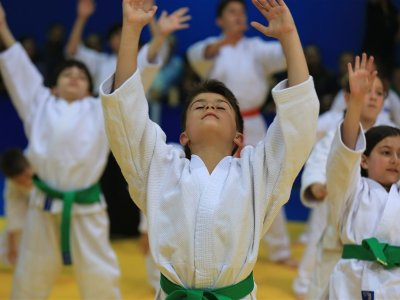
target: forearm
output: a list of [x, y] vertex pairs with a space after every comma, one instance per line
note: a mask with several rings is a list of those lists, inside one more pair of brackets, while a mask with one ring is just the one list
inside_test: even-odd
[[12, 45], [16, 43], [16, 41], [14, 37], [7, 24], [3, 24], [0, 28], [0, 37], [2, 42], [6, 48], [10, 48]]
[[73, 26], [69, 39], [67, 43], [66, 50], [67, 55], [72, 56], [76, 54], [78, 47], [81, 42], [82, 38], [82, 34], [87, 21], [87, 18], [82, 17], [78, 17]]
[[285, 34], [280, 40], [281, 45], [285, 55], [287, 64], [288, 80], [288, 85], [293, 86], [297, 85], [307, 80], [309, 76], [309, 73], [306, 61], [302, 47], [301, 42], [296, 29], [294, 29], [290, 32]]
[[143, 27], [132, 26], [128, 24], [123, 26], [121, 36], [121, 42], [118, 57], [115, 78], [114, 89], [118, 88], [129, 78], [133, 75], [137, 68], [138, 47], [139, 43], [140, 35]]
[[147, 61], [151, 63], [155, 61], [156, 58], [166, 39], [166, 37], [162, 35], [157, 35], [159, 36], [155, 36], [150, 42], [147, 55]]
[[343, 143], [350, 149], [355, 149], [359, 132], [361, 110], [362, 108], [361, 102], [357, 103], [350, 101], [343, 123], [341, 127], [341, 131]]

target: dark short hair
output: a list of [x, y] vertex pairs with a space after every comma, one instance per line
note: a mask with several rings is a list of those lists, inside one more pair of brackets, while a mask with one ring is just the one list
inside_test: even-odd
[[[233, 108], [235, 113], [236, 127], [237, 131], [243, 133], [244, 126], [242, 116], [240, 112], [240, 108], [237, 100], [233, 93], [221, 82], [217, 80], [210, 79], [202, 82], [197, 85], [188, 95], [183, 108], [182, 121], [181, 125], [182, 127], [182, 131], [186, 131], [187, 112], [190, 105], [193, 101], [196, 96], [203, 93], [213, 93], [218, 94], [224, 97], [230, 104]], [[184, 146], [185, 152], [187, 158], [190, 158], [191, 154], [190, 148], [186, 145]], [[233, 150], [232, 155], [236, 152], [237, 148], [236, 146]]]
[[[371, 128], [365, 133], [366, 143], [366, 148], [363, 154], [367, 156], [368, 157], [371, 153], [372, 151], [379, 142], [388, 137], [391, 137], [400, 136], [400, 129], [395, 127], [383, 125], [379, 126], [376, 126]], [[361, 175], [364, 177], [368, 177], [368, 175], [367, 170], [361, 168]]]
[[3, 152], [3, 153], [0, 158], [0, 168], [3, 173], [6, 177], [14, 177], [19, 175], [23, 173], [30, 165], [27, 159], [21, 150], [17, 148], [10, 148]]
[[246, 4], [244, 0], [220, 0], [217, 6], [216, 14], [217, 18], [221, 17], [223, 13], [226, 6], [232, 2], [237, 2], [241, 3], [244, 7], [246, 10]]
[[60, 64], [54, 69], [53, 74], [49, 79], [49, 85], [50, 87], [54, 87], [57, 85], [57, 81], [60, 75], [64, 70], [69, 68], [76, 67], [83, 71], [87, 77], [89, 84], [89, 91], [92, 95], [93, 91], [93, 80], [88, 68], [87, 67], [84, 63], [78, 60], [73, 59], [69, 59], [65, 61], [64, 61]]

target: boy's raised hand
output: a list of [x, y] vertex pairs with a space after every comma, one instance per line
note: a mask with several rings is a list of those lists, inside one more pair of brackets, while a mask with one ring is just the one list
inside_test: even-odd
[[79, 17], [86, 18], [90, 17], [94, 12], [95, 10], [95, 2], [92, 0], [79, 0], [78, 2], [77, 13]]
[[189, 27], [188, 21], [191, 19], [191, 16], [187, 14], [189, 10], [187, 7], [182, 7], [169, 14], [165, 11], [163, 11], [159, 18], [157, 22], [157, 29], [159, 34], [165, 37], [178, 30], [185, 29]]
[[359, 56], [356, 56], [354, 67], [354, 70], [351, 63], [348, 63], [348, 69], [349, 79], [351, 98], [357, 101], [363, 101], [364, 98], [370, 91], [375, 78], [376, 78], [377, 72], [374, 67], [374, 57], [370, 56], [368, 59], [366, 54], [364, 52], [362, 55], [361, 62]]
[[124, 23], [139, 25], [143, 27], [151, 21], [158, 7], [154, 5], [149, 5], [147, 1], [141, 0], [123, 0], [123, 19]]
[[256, 29], [267, 36], [275, 38], [279, 40], [286, 34], [296, 29], [295, 24], [289, 9], [286, 5], [283, 0], [251, 0], [256, 7], [261, 13], [268, 21], [268, 27], [254, 21], [250, 24]]

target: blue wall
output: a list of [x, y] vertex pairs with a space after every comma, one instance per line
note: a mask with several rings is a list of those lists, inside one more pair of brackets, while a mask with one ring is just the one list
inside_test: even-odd
[[[287, 4], [290, 8], [297, 23], [302, 40], [304, 44], [315, 43], [321, 47], [324, 60], [329, 67], [334, 68], [339, 53], [345, 50], [359, 51], [360, 42], [362, 38], [364, 17], [365, 0], [287, 0]], [[33, 33], [39, 42], [44, 42], [44, 33], [50, 24], [59, 21], [69, 28], [73, 22], [76, 9], [74, 0], [63, 0], [59, 1], [49, 0], [32, 1], [24, 0], [3, 0], [2, 3], [6, 10], [10, 26], [17, 36]], [[164, 9], [171, 11], [181, 6], [188, 6], [192, 15], [191, 28], [178, 33], [179, 45], [179, 50], [182, 54], [187, 46], [194, 42], [211, 34], [217, 34], [218, 30], [215, 25], [215, 6], [218, 0], [158, 0], [159, 12]], [[97, 5], [97, 10], [88, 23], [86, 32], [106, 32], [110, 25], [121, 20], [121, 6], [120, 1], [110, 0], [100, 0]], [[261, 16], [248, 0], [249, 14], [249, 20], [262, 20]], [[248, 35], [257, 35], [256, 30], [250, 29]]]
[[[363, 36], [365, 0], [286, 0], [287, 4], [290, 8], [296, 21], [303, 45], [314, 43], [320, 46], [324, 63], [331, 69], [335, 70], [338, 57], [341, 52], [348, 50], [358, 53]], [[45, 32], [51, 23], [60, 22], [65, 25], [67, 29], [71, 27], [76, 11], [74, 0], [42, 0], [38, 1], [24, 0], [3, 0], [2, 3], [6, 11], [9, 25], [17, 37], [29, 34], [33, 34], [41, 46], [45, 38]], [[179, 53], [183, 54], [190, 44], [209, 35], [218, 34], [218, 30], [215, 25], [215, 17], [214, 10], [217, 0], [179, 0], [169, 1], [158, 0], [159, 11], [164, 9], [171, 11], [181, 6], [188, 6], [192, 15], [191, 28], [177, 33]], [[26, 143], [21, 124], [9, 101], [1, 96], [0, 101], [0, 152], [7, 147], [14, 146], [24, 147]], [[97, 5], [97, 9], [87, 25], [86, 33], [93, 32], [105, 33], [110, 25], [121, 21], [121, 1], [111, 0], [100, 0]], [[298, 200], [298, 181], [292, 193], [294, 199], [288, 205], [287, 210], [289, 219], [304, 219], [308, 212], [301, 206]], [[256, 20], [263, 21], [259, 13], [249, 2], [249, 20]], [[164, 125], [168, 134], [178, 134], [179, 121]], [[249, 35], [258, 35], [255, 30], [249, 28]], [[179, 119], [177, 111], [170, 111], [175, 117]], [[2, 212], [2, 200], [0, 195], [0, 215]], [[2, 184], [0, 176], [0, 192]]]

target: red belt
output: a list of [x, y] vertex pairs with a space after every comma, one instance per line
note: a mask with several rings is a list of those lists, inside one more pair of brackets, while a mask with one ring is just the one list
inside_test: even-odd
[[260, 114], [261, 112], [260, 108], [253, 108], [255, 109], [251, 109], [242, 111], [241, 112], [242, 117], [250, 117], [255, 116]]

